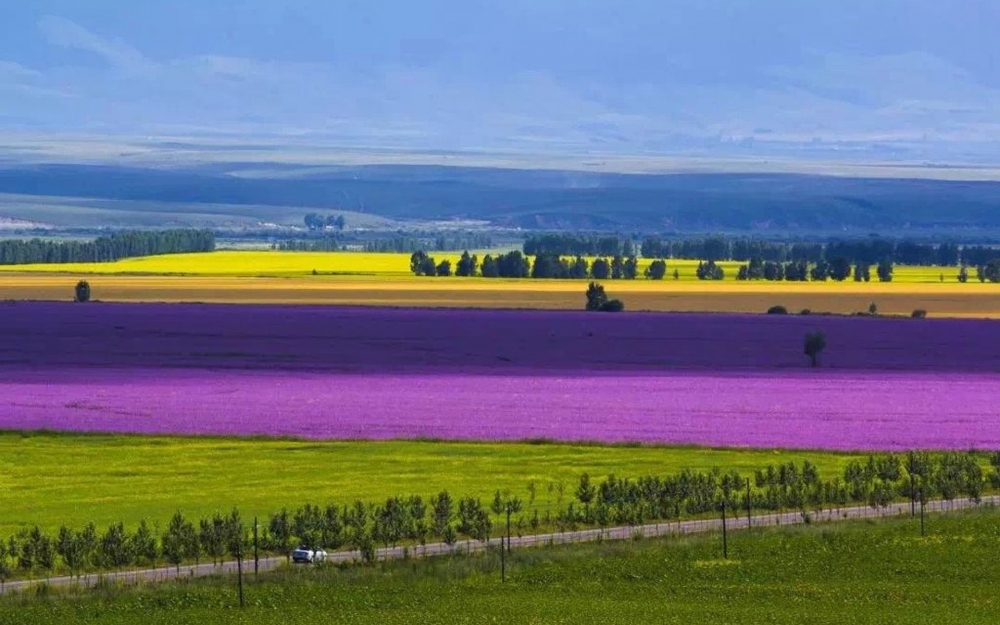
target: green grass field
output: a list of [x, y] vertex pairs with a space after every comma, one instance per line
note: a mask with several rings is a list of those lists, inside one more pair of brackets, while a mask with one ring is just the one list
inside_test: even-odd
[[575, 623], [722, 625], [733, 623], [810, 624], [879, 623], [936, 624], [996, 623], [998, 606], [995, 590], [1000, 581], [995, 555], [1000, 545], [997, 510], [987, 509], [950, 516], [931, 516], [928, 536], [920, 537], [917, 524], [909, 519], [853, 522], [732, 534], [729, 560], [722, 560], [718, 535], [518, 550], [511, 556], [508, 581], [500, 584], [497, 554], [387, 563], [371, 568], [282, 570], [246, 584], [247, 608], [239, 611], [234, 578], [209, 578], [149, 587], [86, 591], [80, 596], [13, 596], [0, 599], [0, 623], [156, 624], [197, 623], [208, 625], [236, 623], [273, 624], [328, 622], [388, 625], [399, 623]]
[[536, 508], [543, 510], [559, 501], [558, 483], [564, 483], [564, 503], [571, 499], [580, 475], [586, 471], [596, 478], [612, 473], [620, 477], [676, 473], [683, 469], [733, 468], [745, 472], [774, 463], [807, 459], [818, 465], [822, 476], [839, 475], [851, 455], [834, 453], [691, 448], [401, 441], [373, 442], [331, 442], [24, 433], [0, 433], [0, 537], [34, 523], [52, 531], [62, 524], [79, 527], [90, 521], [103, 525], [120, 520], [131, 526], [143, 518], [164, 524], [177, 509], [192, 517], [239, 507], [246, 517], [304, 504], [350, 503], [357, 499], [376, 502], [393, 495], [432, 495], [445, 488], [455, 495], [491, 496], [496, 489], [507, 489], [527, 501], [529, 481], [537, 484]]

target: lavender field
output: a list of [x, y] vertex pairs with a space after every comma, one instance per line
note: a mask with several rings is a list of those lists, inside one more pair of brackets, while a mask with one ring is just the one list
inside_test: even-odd
[[[551, 439], [839, 449], [1000, 448], [1000, 421], [995, 410], [1000, 391], [1000, 324], [991, 321], [701, 315], [601, 315], [588, 313], [166, 305], [21, 303], [0, 305], [0, 427], [127, 432], [356, 438]], [[826, 333], [828, 345], [819, 369], [811, 369], [801, 351], [802, 335], [816, 328]]]

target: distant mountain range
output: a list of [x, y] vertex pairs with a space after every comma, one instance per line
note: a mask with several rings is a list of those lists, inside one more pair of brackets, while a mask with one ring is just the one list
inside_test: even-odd
[[0, 169], [0, 195], [0, 217], [63, 227], [183, 225], [226, 227], [243, 218], [299, 225], [305, 213], [314, 208], [350, 211], [349, 226], [363, 216], [373, 220], [367, 227], [393, 227], [394, 222], [475, 222], [494, 228], [536, 230], [576, 230], [639, 233], [744, 233], [777, 238], [807, 234], [856, 237], [878, 234], [982, 241], [1000, 234], [1000, 186], [999, 182], [861, 178], [788, 174], [698, 174], [642, 175], [569, 171], [400, 165], [327, 167], [316, 170], [274, 166], [262, 173], [258, 166], [212, 165], [195, 168], [158, 169], [79, 165], [25, 165]]

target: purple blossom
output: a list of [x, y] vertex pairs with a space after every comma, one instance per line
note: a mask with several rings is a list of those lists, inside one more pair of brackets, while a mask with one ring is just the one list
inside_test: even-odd
[[[993, 321], [644, 314], [603, 315], [567, 312], [371, 309], [325, 307], [21, 304], [0, 305], [0, 427], [126, 432], [382, 439], [424, 437], [501, 440], [543, 437], [561, 440], [632, 441], [705, 445], [847, 449], [1000, 448], [1000, 421], [994, 408], [1000, 395], [1000, 324]], [[810, 369], [801, 347], [805, 331], [825, 331], [828, 345], [819, 369]]]

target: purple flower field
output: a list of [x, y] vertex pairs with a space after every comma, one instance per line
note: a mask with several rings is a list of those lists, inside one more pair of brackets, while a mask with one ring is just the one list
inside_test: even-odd
[[[1000, 347], [1000, 324], [989, 321], [649, 314], [599, 315], [587, 313], [169, 305], [0, 304], [0, 427], [155, 433], [293, 436], [315, 438], [550, 439], [832, 449], [1000, 448]], [[828, 346], [819, 369], [810, 369], [801, 351], [802, 335], [813, 328], [826, 332]]]

